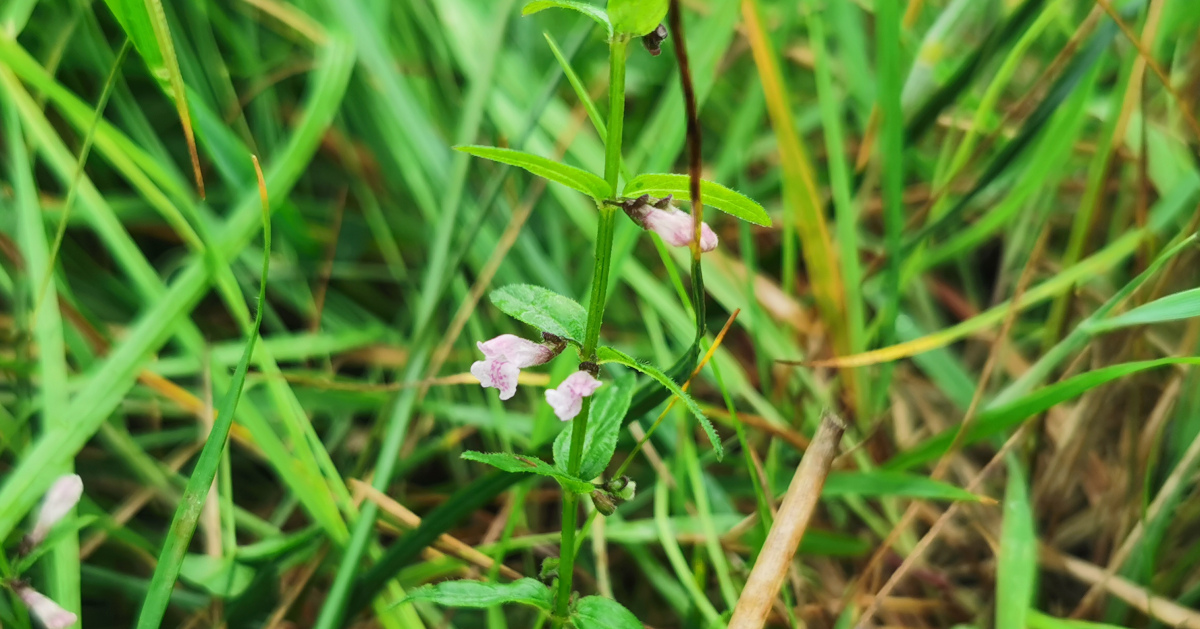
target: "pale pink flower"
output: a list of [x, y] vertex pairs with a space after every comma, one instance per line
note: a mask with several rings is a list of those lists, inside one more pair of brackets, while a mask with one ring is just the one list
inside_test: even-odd
[[[694, 222], [691, 214], [673, 207], [670, 196], [652, 204], [646, 195], [625, 205], [626, 212], [637, 224], [647, 230], [657, 233], [664, 241], [673, 246], [689, 246], [694, 237]], [[718, 244], [718, 237], [706, 223], [701, 223], [700, 249], [704, 252], [712, 251]]]
[[69, 513], [75, 506], [82, 494], [83, 486], [80, 476], [72, 474], [62, 476], [57, 479], [46, 493], [41, 507], [38, 513], [33, 530], [26, 538], [25, 543], [31, 548], [41, 543], [56, 523]]
[[500, 400], [510, 399], [515, 393], [520, 369], [546, 363], [557, 355], [563, 346], [553, 347], [508, 334], [504, 334], [484, 342], [476, 343], [485, 358], [472, 364], [470, 371], [485, 388], [491, 387], [500, 390]]
[[21, 585], [16, 588], [16, 593], [27, 607], [32, 615], [38, 619], [46, 629], [65, 629], [76, 624], [78, 620], [77, 615], [64, 609], [52, 600], [29, 586]]
[[576, 371], [565, 379], [557, 389], [546, 390], [546, 398], [558, 418], [563, 421], [569, 421], [581, 412], [582, 398], [591, 396], [602, 383], [589, 373], [585, 371]]

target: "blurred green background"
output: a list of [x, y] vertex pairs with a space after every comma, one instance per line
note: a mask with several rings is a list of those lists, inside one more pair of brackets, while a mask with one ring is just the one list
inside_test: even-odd
[[[487, 303], [489, 288], [531, 282], [584, 302], [591, 274], [596, 208], [578, 192], [451, 150], [454, 144], [506, 145], [602, 173], [604, 148], [578, 92], [606, 108], [607, 46], [596, 23], [567, 10], [522, 17], [516, 0], [153, 0], [6, 0], [0, 6], [0, 529], [12, 556], [26, 515], [55, 476], [74, 468], [86, 484], [80, 524], [23, 575], [90, 626], [130, 625], [142, 608], [168, 527], [251, 329], [262, 263], [260, 193], [250, 155], [261, 160], [271, 207], [272, 245], [261, 332], [224, 458], [170, 599], [164, 626], [313, 626], [328, 596], [361, 499], [380, 504], [380, 521], [352, 590], [333, 593], [344, 625], [499, 627], [537, 622], [527, 610], [450, 612], [430, 605], [394, 605], [406, 590], [439, 578], [536, 576], [542, 559], [558, 551], [559, 494], [539, 477], [489, 489], [455, 511], [456, 490], [487, 478], [487, 468], [458, 458], [463, 449], [533, 451], [560, 430], [542, 394], [576, 367], [562, 358], [535, 372], [506, 405], [469, 378], [477, 340], [527, 331]], [[1200, 626], [1200, 568], [1194, 474], [1200, 451], [1200, 387], [1188, 367], [1200, 336], [1195, 244], [1200, 188], [1194, 111], [1200, 88], [1200, 9], [1193, 0], [861, 0], [691, 0], [682, 2], [703, 140], [703, 175], [760, 201], [775, 224], [759, 228], [709, 210], [721, 246], [703, 257], [709, 336], [741, 311], [691, 390], [725, 439], [727, 457], [718, 462], [694, 422], [676, 410], [629, 469], [640, 491], [584, 543], [576, 589], [615, 597], [650, 627], [701, 627], [727, 619], [766, 531], [770, 500], [782, 495], [823, 407], [837, 408], [853, 427], [770, 625], [827, 627], [861, 609], [951, 503], [963, 507], [874, 615], [888, 626], [1069, 627], [1068, 614], [1124, 626]], [[634, 356], [668, 366], [693, 343], [688, 256], [620, 220], [603, 338]], [[686, 172], [684, 107], [672, 41], [655, 58], [635, 44], [629, 57], [624, 152], [626, 173]], [[778, 364], [874, 351], [847, 368]], [[425, 548], [441, 532], [484, 554]], [[6, 597], [0, 624], [26, 626], [15, 597]], [[180, 111], [186, 111], [204, 189], [201, 196]], [[1107, 568], [1123, 579], [1085, 599]], [[383, 463], [386, 492], [366, 491]], [[637, 439], [624, 433], [616, 457], [622, 461]], [[877, 550], [883, 572], [861, 572]], [[415, 515], [432, 521], [414, 536]]]

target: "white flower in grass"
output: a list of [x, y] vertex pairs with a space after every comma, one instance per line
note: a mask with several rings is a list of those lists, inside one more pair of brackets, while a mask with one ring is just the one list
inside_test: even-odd
[[30, 611], [31, 615], [38, 619], [46, 629], [65, 629], [76, 624], [78, 620], [77, 615], [64, 609], [52, 600], [34, 589], [26, 585], [20, 585], [15, 588], [16, 593]]
[[63, 476], [57, 479], [46, 493], [41, 507], [36, 518], [34, 527], [25, 540], [25, 544], [30, 548], [35, 547], [42, 542], [56, 523], [69, 513], [80, 499], [83, 489], [83, 484], [80, 476], [72, 474]]
[[565, 379], [557, 389], [546, 390], [546, 398], [558, 418], [563, 421], [569, 421], [579, 414], [582, 404], [582, 398], [590, 396], [601, 386], [601, 382], [589, 373], [585, 371], [576, 371]]
[[[648, 195], [643, 196], [626, 202], [621, 206], [634, 222], [644, 229], [657, 233], [664, 241], [673, 246], [689, 246], [694, 237], [694, 222], [691, 214], [678, 209], [672, 205], [672, 197], [668, 196], [653, 203]], [[700, 249], [704, 252], [712, 251], [718, 244], [718, 237], [706, 223], [701, 223]]]
[[509, 400], [515, 393], [520, 369], [543, 364], [555, 357], [564, 348], [564, 343], [560, 340], [552, 346], [528, 340], [509, 334], [503, 334], [487, 341], [476, 343], [485, 358], [472, 364], [470, 371], [485, 388], [491, 387], [500, 390], [500, 400]]

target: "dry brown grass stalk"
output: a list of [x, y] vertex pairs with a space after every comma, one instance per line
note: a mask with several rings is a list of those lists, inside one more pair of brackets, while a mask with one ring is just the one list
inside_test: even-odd
[[811, 444], [798, 467], [761, 551], [738, 601], [729, 624], [729, 629], [757, 629], [763, 626], [814, 511], [846, 427], [842, 420], [830, 411], [826, 411]]

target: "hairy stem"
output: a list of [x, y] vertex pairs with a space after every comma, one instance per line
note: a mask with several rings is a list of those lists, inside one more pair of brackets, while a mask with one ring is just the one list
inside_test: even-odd
[[[588, 310], [588, 318], [582, 354], [588, 360], [593, 358], [598, 344], [600, 328], [604, 310], [617, 208], [608, 204], [601, 204], [599, 209], [594, 270]], [[618, 192], [624, 107], [625, 63], [630, 38], [626, 35], [616, 35], [610, 45], [610, 108], [606, 138], [605, 177], [616, 197]], [[563, 625], [568, 615], [572, 585], [575, 556], [579, 494], [565, 492], [563, 500], [562, 532], [560, 541], [559, 580], [553, 625], [557, 628]], [[576, 476], [580, 469], [584, 439], [589, 415], [591, 398], [585, 398], [580, 412], [573, 421], [573, 431], [568, 460], [568, 473]]]

